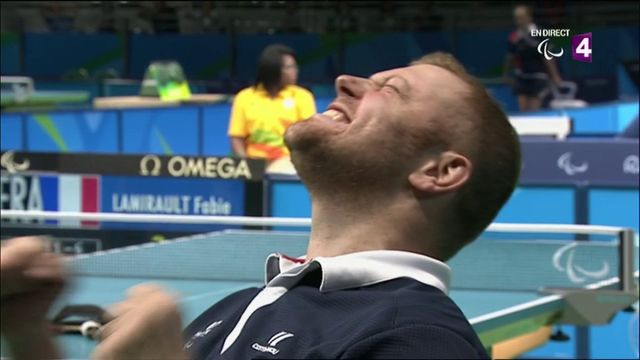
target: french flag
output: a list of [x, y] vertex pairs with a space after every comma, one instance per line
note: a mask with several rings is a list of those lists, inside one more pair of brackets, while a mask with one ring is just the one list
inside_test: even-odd
[[[100, 211], [100, 176], [62, 175], [58, 175], [58, 211], [65, 212], [91, 212], [95, 213]], [[81, 226], [97, 226], [99, 222], [93, 221], [67, 220], [61, 220], [59, 224], [65, 226], [71, 226], [76, 227]]]

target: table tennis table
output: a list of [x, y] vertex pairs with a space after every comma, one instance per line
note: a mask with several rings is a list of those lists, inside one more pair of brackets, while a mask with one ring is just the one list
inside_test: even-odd
[[174, 107], [184, 105], [209, 105], [224, 102], [230, 99], [230, 95], [220, 94], [191, 94], [188, 99], [174, 100], [163, 100], [159, 97], [155, 96], [121, 96], [99, 97], [94, 98], [92, 106], [96, 109], [121, 109], [144, 108], [153, 108]]
[[[613, 288], [618, 286], [619, 246], [610, 242], [562, 240], [502, 240], [480, 239], [465, 248], [449, 262], [453, 272], [453, 281], [450, 295], [467, 317], [489, 351], [496, 344], [562, 321], [569, 305], [567, 297], [561, 294], [544, 294], [539, 290], [546, 287]], [[70, 260], [74, 281], [55, 307], [71, 304], [91, 304], [105, 307], [122, 300], [127, 288], [145, 282], [154, 282], [180, 294], [180, 305], [185, 325], [216, 302], [240, 289], [263, 286], [265, 258], [271, 253], [280, 252], [295, 256], [305, 254], [308, 237], [306, 232], [228, 230], [177, 239], [157, 244], [147, 244], [77, 256]], [[65, 356], [72, 358], [87, 358], [97, 343], [79, 335], [64, 335], [59, 337]], [[628, 301], [625, 306], [637, 301], [636, 297]]]
[[34, 110], [52, 109], [64, 105], [82, 105], [87, 103], [91, 95], [86, 91], [37, 91], [35, 88], [35, 83], [32, 78], [24, 76], [1, 76], [0, 81], [2, 88], [0, 95], [0, 105], [3, 111], [8, 110]]
[[90, 97], [90, 93], [86, 91], [35, 91], [27, 93], [23, 95], [18, 94], [14, 91], [8, 90], [2, 90], [0, 96], [2, 109], [18, 110], [39, 109], [48, 109], [57, 107], [61, 105], [81, 105], [88, 104]]

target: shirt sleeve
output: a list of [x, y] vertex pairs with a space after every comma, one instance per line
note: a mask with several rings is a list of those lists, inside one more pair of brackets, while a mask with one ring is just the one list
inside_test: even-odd
[[245, 109], [246, 103], [244, 94], [238, 92], [238, 94], [233, 101], [229, 123], [228, 135], [232, 137], [239, 137], [244, 138], [248, 136], [246, 125]]
[[395, 358], [408, 359], [488, 359], [486, 352], [478, 350], [462, 337], [452, 331], [442, 327], [423, 325], [414, 325], [391, 329], [374, 335], [358, 342], [346, 350], [341, 359], [390, 359]]
[[299, 120], [303, 120], [309, 118], [317, 112], [316, 107], [315, 100], [311, 92], [305, 89], [300, 91], [297, 101]]

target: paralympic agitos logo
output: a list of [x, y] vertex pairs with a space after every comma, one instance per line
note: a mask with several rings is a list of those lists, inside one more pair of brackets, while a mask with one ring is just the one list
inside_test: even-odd
[[541, 42], [540, 42], [537, 48], [537, 51], [541, 54], [548, 60], [550, 60], [555, 57], [561, 57], [564, 53], [564, 51], [561, 47], [559, 52], [552, 52], [548, 47], [549, 37]]
[[548, 60], [561, 57], [564, 53], [564, 49], [560, 47], [558, 51], [553, 51], [553, 45], [550, 44], [550, 37], [569, 37], [570, 29], [543, 29], [531, 28], [530, 33], [531, 37], [547, 37], [539, 43], [536, 50]]
[[553, 267], [558, 271], [566, 273], [567, 277], [571, 282], [576, 284], [583, 283], [588, 280], [597, 280], [602, 279], [610, 273], [610, 264], [604, 260], [598, 269], [587, 269], [579, 265], [576, 259], [576, 252], [579, 248], [578, 243], [572, 242], [558, 249], [553, 255], [552, 259]]
[[30, 162], [29, 159], [25, 159], [21, 162], [14, 161], [15, 151], [8, 151], [0, 156], [0, 166], [6, 169], [10, 173], [14, 173], [28, 170], [30, 166]]
[[[538, 43], [537, 52], [544, 56], [545, 60], [551, 60], [555, 58], [561, 58], [564, 54], [564, 50], [562, 47], [558, 47], [559, 50], [555, 50], [550, 38], [568, 38], [570, 33], [570, 29], [539, 29], [535, 28], [530, 29], [530, 34], [532, 38], [544, 37], [544, 39]], [[581, 62], [591, 63], [593, 50], [592, 33], [583, 33], [571, 37], [571, 51], [572, 59]]]

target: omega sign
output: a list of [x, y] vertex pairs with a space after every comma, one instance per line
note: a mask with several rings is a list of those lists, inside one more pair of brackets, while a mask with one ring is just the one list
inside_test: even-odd
[[229, 179], [252, 179], [252, 174], [246, 160], [226, 157], [191, 157], [175, 156], [171, 157], [167, 160], [155, 155], [146, 155], [140, 161], [140, 175], [145, 176], [161, 176], [186, 177], [214, 178]]

